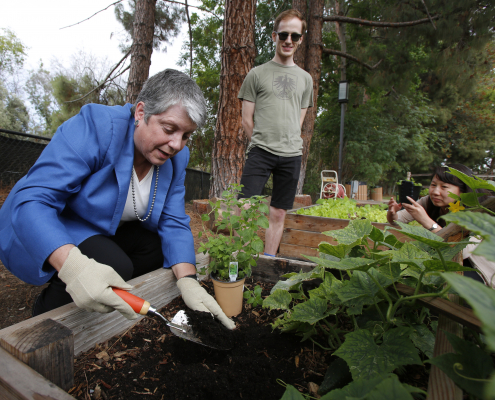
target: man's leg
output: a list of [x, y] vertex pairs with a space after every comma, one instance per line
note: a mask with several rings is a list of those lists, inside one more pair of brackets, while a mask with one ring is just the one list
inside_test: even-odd
[[283, 232], [284, 226], [285, 216], [287, 212], [286, 210], [277, 208], [270, 206], [269, 227], [266, 231], [265, 236], [265, 252], [271, 255], [276, 255], [277, 253]]
[[278, 157], [278, 161], [276, 166], [273, 170], [273, 186], [272, 197], [270, 206], [269, 227], [265, 235], [265, 252], [272, 255], [276, 255], [278, 251], [284, 228], [284, 223], [287, 210], [292, 209], [297, 187], [299, 177], [301, 162], [301, 155], [294, 157]]

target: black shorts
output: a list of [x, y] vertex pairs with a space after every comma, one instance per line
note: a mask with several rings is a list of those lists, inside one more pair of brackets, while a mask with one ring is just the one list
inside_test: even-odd
[[300, 171], [302, 156], [290, 157], [283, 157], [275, 155], [258, 147], [254, 147], [247, 155], [246, 161], [240, 183], [245, 186], [241, 190], [240, 198], [248, 198], [257, 195], [261, 195], [263, 189], [271, 173], [273, 173], [273, 185], [272, 196], [270, 205], [276, 208], [288, 210], [292, 209], [298, 183]]

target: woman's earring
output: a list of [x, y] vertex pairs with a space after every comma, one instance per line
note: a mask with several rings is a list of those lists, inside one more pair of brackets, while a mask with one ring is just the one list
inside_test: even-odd
[[139, 124], [139, 120], [135, 120], [135, 123], [134, 124], [136, 128]]

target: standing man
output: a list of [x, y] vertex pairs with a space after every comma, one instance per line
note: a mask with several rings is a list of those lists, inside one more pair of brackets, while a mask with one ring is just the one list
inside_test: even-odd
[[294, 64], [294, 54], [303, 39], [303, 33], [306, 28], [306, 22], [299, 11], [292, 9], [283, 12], [275, 20], [272, 38], [276, 45], [275, 56], [272, 60], [251, 70], [246, 77], [239, 92], [238, 98], [242, 100], [242, 124], [245, 132], [250, 141], [247, 151], [246, 162], [241, 180], [243, 186], [240, 198], [248, 198], [255, 195], [260, 195], [271, 173], [273, 173], [273, 188], [270, 206], [269, 225], [265, 237], [265, 255], [275, 256], [282, 236], [286, 211], [292, 208], [297, 188], [302, 156], [303, 142], [301, 135], [301, 129], [308, 107], [313, 107], [313, 83], [310, 74]]

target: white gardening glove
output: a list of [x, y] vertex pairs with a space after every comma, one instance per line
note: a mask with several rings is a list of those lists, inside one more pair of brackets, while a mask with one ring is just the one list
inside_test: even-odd
[[182, 295], [182, 297], [186, 305], [192, 310], [212, 313], [215, 317], [219, 319], [222, 324], [231, 330], [235, 328], [235, 322], [228, 318], [216, 301], [212, 296], [208, 294], [206, 290], [201, 286], [197, 280], [187, 277], [183, 277], [177, 281], [177, 285]]
[[128, 290], [132, 289], [132, 286], [126, 283], [118, 274], [114, 269], [107, 265], [99, 263], [82, 254], [78, 248], [75, 247], [71, 249], [67, 258], [58, 274], [59, 278], [67, 285], [66, 290], [71, 296], [77, 306], [88, 311], [93, 311], [103, 313], [107, 313], [111, 312], [115, 309], [119, 311], [122, 315], [131, 320], [139, 317], [128, 304], [112, 291], [112, 287]]

